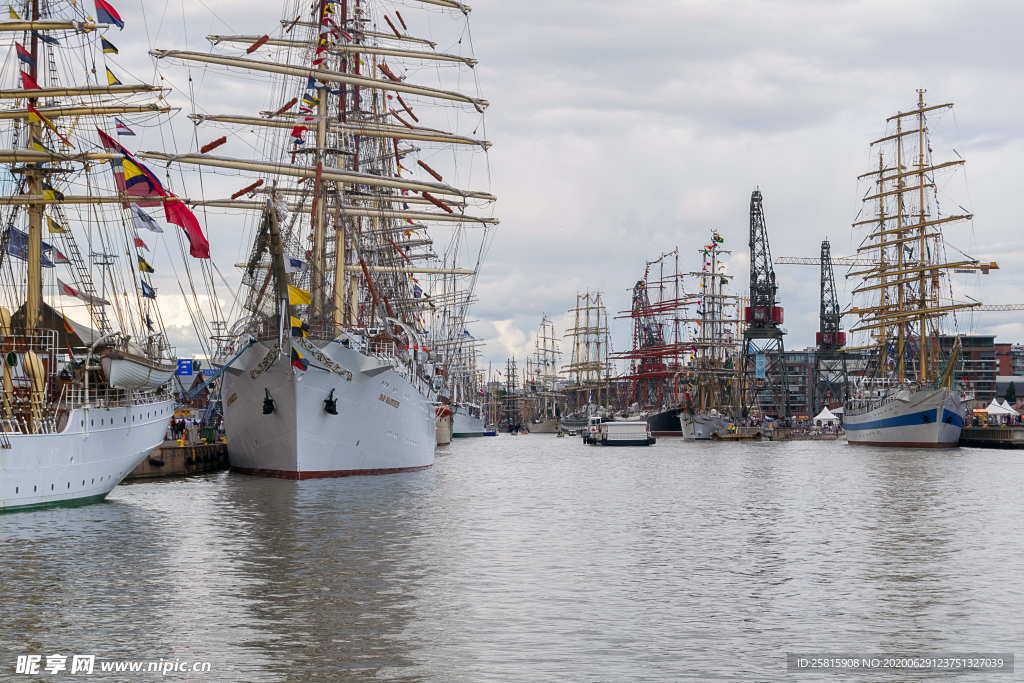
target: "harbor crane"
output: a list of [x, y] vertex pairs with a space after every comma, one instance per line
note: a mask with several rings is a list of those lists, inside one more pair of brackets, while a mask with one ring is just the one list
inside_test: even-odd
[[816, 335], [816, 348], [813, 387], [810, 398], [811, 410], [817, 412], [819, 406], [841, 403], [846, 399], [847, 377], [846, 355], [843, 350], [846, 342], [846, 334], [841, 328], [841, 314], [836, 291], [833, 267], [829, 241], [825, 240], [821, 242], [819, 263], [820, 267], [819, 290], [820, 297], [819, 329]]
[[[762, 201], [762, 193], [756, 188], [751, 194], [749, 220], [750, 277], [749, 304], [744, 311], [745, 322], [743, 363], [745, 384], [752, 391], [750, 404], [764, 411], [766, 407], [773, 411], [776, 418], [790, 419], [790, 404], [783, 338], [783, 308], [778, 305], [777, 294], [778, 288], [772, 262]], [[771, 394], [771, 406], [766, 406], [761, 396]]]

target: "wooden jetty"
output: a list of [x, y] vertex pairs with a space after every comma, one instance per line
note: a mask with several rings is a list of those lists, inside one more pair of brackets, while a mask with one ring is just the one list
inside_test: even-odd
[[125, 481], [140, 481], [160, 478], [188, 476], [224, 470], [228, 468], [227, 442], [189, 445], [182, 445], [177, 441], [168, 441], [154, 450], [126, 477]]

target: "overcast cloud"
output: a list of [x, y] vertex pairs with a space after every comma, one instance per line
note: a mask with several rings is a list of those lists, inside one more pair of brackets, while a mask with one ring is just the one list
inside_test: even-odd
[[[948, 175], [953, 199], [976, 214], [975, 222], [948, 231], [951, 242], [976, 256], [997, 259], [1002, 267], [983, 281], [968, 282], [966, 292], [990, 303], [1017, 303], [1022, 260], [1014, 201], [1021, 170], [1019, 35], [1024, 6], [1016, 2], [729, 0], [686, 1], [476, 0], [469, 20], [481, 92], [492, 104], [487, 113], [487, 136], [495, 143], [488, 160], [501, 224], [481, 276], [472, 332], [488, 341], [486, 356], [500, 363], [511, 353], [521, 358], [532, 346], [533, 331], [544, 313], [563, 317], [579, 290], [603, 290], [612, 314], [629, 306], [629, 290], [648, 260], [679, 246], [686, 270], [698, 267], [696, 249], [716, 227], [737, 252], [731, 262], [737, 288], [746, 287], [747, 209], [752, 188], [763, 192], [773, 255], [816, 256], [823, 237], [832, 240], [834, 255], [853, 254], [860, 236], [849, 227], [860, 208], [856, 176], [872, 167], [867, 144], [883, 130], [886, 116], [913, 107], [916, 87], [927, 88], [929, 103], [955, 101], [956, 109], [931, 121], [936, 157], [953, 157], [953, 147], [968, 160], [966, 173]], [[147, 41], [131, 45], [139, 54], [153, 46], [205, 48], [205, 33], [262, 33], [274, 30], [280, 12], [276, 3], [184, 0], [183, 5], [125, 7], [124, 15], [146, 11]], [[817, 269], [782, 265], [778, 271], [791, 349], [812, 344], [817, 321]], [[253, 92], [257, 79], [208, 82], [198, 69], [193, 84], [209, 112], [223, 103], [265, 105]], [[235, 219], [227, 214], [208, 217], [215, 257], [228, 279], [236, 278], [231, 265], [246, 249]], [[961, 323], [963, 330], [996, 332], [1003, 341], [1024, 340], [1019, 314], [980, 314]], [[191, 126], [178, 117], [175, 135], [186, 150]], [[628, 346], [628, 325], [616, 322], [614, 347]], [[161, 73], [187, 92], [187, 77], [161, 65]], [[190, 348], [185, 324], [174, 329], [182, 348]], [[437, 48], [467, 52], [468, 39]], [[213, 177], [230, 193], [240, 184]], [[188, 101], [178, 92], [173, 97], [188, 110]]]

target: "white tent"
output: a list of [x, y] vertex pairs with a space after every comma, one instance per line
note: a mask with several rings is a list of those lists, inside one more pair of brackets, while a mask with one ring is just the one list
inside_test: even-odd
[[1001, 407], [1010, 412], [1007, 413], [1013, 416], [1017, 416], [1021, 414], [1013, 408], [1013, 407], [1009, 405], [1005, 398], [1001, 405]]
[[826, 405], [820, 413], [813, 418], [815, 426], [836, 425], [839, 423], [839, 419]]
[[1006, 416], [1016, 413], [1011, 409], [1005, 408], [997, 402], [994, 397], [985, 410], [989, 416]]

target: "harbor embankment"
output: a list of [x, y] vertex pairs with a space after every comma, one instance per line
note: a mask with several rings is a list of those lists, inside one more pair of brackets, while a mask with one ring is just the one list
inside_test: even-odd
[[126, 477], [125, 481], [135, 481], [203, 474], [228, 469], [228, 452], [226, 443], [209, 443], [186, 445], [179, 441], [166, 441], [163, 445], [154, 450]]

